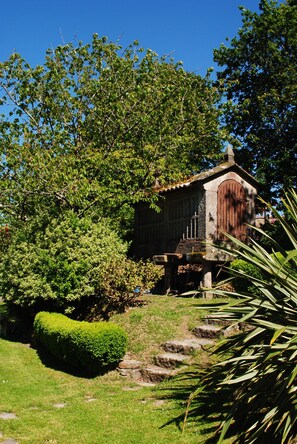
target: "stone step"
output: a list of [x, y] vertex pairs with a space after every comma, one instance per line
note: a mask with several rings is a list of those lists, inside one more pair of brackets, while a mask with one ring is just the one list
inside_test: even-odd
[[190, 357], [183, 354], [177, 353], [164, 353], [156, 356], [154, 359], [156, 365], [162, 367], [169, 368], [173, 369], [185, 363], [189, 358]]
[[142, 364], [141, 362], [137, 360], [124, 358], [119, 364], [117, 369], [122, 376], [126, 376], [134, 380], [138, 380], [142, 378], [141, 372], [141, 368]]
[[135, 369], [140, 368], [142, 364], [141, 361], [140, 361], [133, 359], [128, 359], [124, 358], [124, 359], [120, 361], [119, 366], [118, 364], [119, 369]]
[[226, 327], [231, 325], [232, 323], [232, 321], [228, 320], [222, 316], [221, 316], [217, 314], [209, 314], [203, 318], [204, 323], [209, 325], [216, 325]]
[[209, 314], [203, 318], [203, 322], [208, 325], [214, 325], [222, 327], [227, 327], [233, 324], [233, 321], [230, 320], [223, 317], [218, 314]]
[[224, 331], [223, 329], [215, 325], [208, 324], [206, 325], [202, 325], [195, 327], [192, 331], [192, 332], [195, 336], [199, 338], [212, 339], [217, 339], [224, 335]]
[[205, 346], [213, 344], [213, 341], [208, 339], [200, 338], [202, 339], [195, 339], [175, 340], [169, 341], [162, 345], [162, 347], [166, 352], [173, 353], [181, 353], [187, 355], [191, 354], [196, 351], [200, 350]]
[[144, 381], [156, 383], [160, 382], [173, 376], [176, 373], [172, 370], [167, 368], [161, 367], [154, 365], [149, 365], [145, 367], [141, 370], [141, 371], [142, 378]]
[[250, 327], [249, 325], [245, 323], [238, 323], [233, 325], [233, 321], [229, 320], [227, 320], [224, 318], [216, 314], [210, 314], [205, 317], [204, 320], [205, 324], [214, 326], [221, 327], [221, 332], [224, 337], [229, 337], [237, 333], [242, 330], [246, 330], [251, 328]]

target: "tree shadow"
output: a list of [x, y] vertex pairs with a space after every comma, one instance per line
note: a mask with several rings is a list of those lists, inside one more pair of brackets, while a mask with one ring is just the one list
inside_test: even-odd
[[[161, 426], [162, 428], [174, 424], [181, 431], [191, 427], [198, 423], [203, 423], [203, 427], [200, 432], [205, 438], [205, 444], [217, 444], [220, 432], [220, 425], [226, 416], [230, 408], [230, 401], [232, 394], [232, 389], [229, 387], [222, 387], [219, 391], [215, 390], [215, 385], [220, 383], [219, 376], [210, 390], [209, 388], [202, 390], [203, 377], [211, 367], [207, 366], [197, 365], [177, 376], [165, 385], [158, 388], [158, 392], [163, 399], [173, 400], [179, 405], [184, 407], [183, 413], [171, 419]], [[232, 426], [231, 426], [227, 437], [233, 436], [236, 432]]]
[[[222, 430], [222, 423], [229, 418], [230, 412], [233, 410], [233, 419], [223, 439], [235, 438], [237, 444], [245, 444], [247, 437], [245, 431], [249, 430], [252, 426], [256, 419], [255, 412], [241, 406], [237, 404], [234, 389], [231, 385], [222, 384], [224, 377], [224, 372], [219, 371], [210, 364], [203, 366], [200, 364], [191, 368], [183, 373], [174, 378], [171, 382], [159, 387], [157, 394], [160, 393], [163, 399], [172, 400], [179, 405], [184, 407], [182, 414], [176, 416], [162, 425], [162, 428], [174, 424], [180, 430], [189, 429], [198, 423], [204, 424], [199, 433], [204, 436], [204, 444], [217, 444]], [[277, 444], [281, 442], [281, 436], [275, 437], [272, 431], [267, 430], [261, 437], [261, 444]], [[235, 411], [233, 408], [237, 405]]]
[[88, 379], [93, 379], [97, 377], [103, 375], [109, 371], [116, 369], [116, 364], [112, 366], [106, 367], [102, 369], [98, 369], [98, 371], [94, 372], [89, 371], [81, 367], [75, 367], [70, 365], [64, 361], [57, 358], [49, 352], [46, 348], [39, 344], [33, 344], [31, 348], [35, 348], [37, 354], [41, 362], [45, 367], [71, 375], [79, 378]]

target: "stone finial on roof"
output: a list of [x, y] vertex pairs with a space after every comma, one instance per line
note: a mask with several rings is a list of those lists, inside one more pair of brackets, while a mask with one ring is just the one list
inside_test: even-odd
[[235, 163], [235, 159], [234, 152], [231, 145], [228, 145], [225, 152], [225, 161], [229, 162], [230, 163]]

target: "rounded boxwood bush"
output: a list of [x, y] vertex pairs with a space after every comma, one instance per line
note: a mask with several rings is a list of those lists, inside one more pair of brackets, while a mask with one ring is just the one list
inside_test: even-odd
[[82, 322], [73, 320], [60, 313], [40, 312], [35, 316], [34, 323], [34, 330], [36, 341], [43, 346], [54, 356], [72, 367], [78, 368], [93, 374], [101, 373], [115, 367], [122, 358], [126, 352], [127, 340], [126, 334], [122, 328], [110, 322], [98, 322], [90, 323], [83, 321]]

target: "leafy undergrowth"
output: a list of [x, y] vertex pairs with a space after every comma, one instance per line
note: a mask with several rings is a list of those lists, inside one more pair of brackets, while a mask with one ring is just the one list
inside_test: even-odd
[[[178, 444], [205, 443], [216, 426], [216, 417], [211, 416], [204, 422], [190, 422], [183, 435], [181, 431], [182, 420], [188, 395], [197, 381], [188, 374], [174, 381], [162, 383], [155, 387], [142, 387], [120, 376], [116, 370], [95, 378], [86, 378], [69, 373], [57, 363], [42, 355], [26, 344], [0, 339], [0, 413], [15, 413], [17, 419], [0, 419], [0, 442], [11, 437], [21, 443], [38, 444], [42, 443], [59, 444], [78, 443], [91, 444], [100, 443], [137, 444], [174, 442]], [[132, 309], [124, 314], [114, 316], [112, 320], [125, 328], [130, 339], [129, 352], [139, 359], [148, 359], [160, 350], [158, 345], [168, 339], [187, 337], [189, 333], [188, 328], [194, 327], [205, 312], [197, 308], [209, 301], [158, 296], [146, 296], [147, 305]]]

